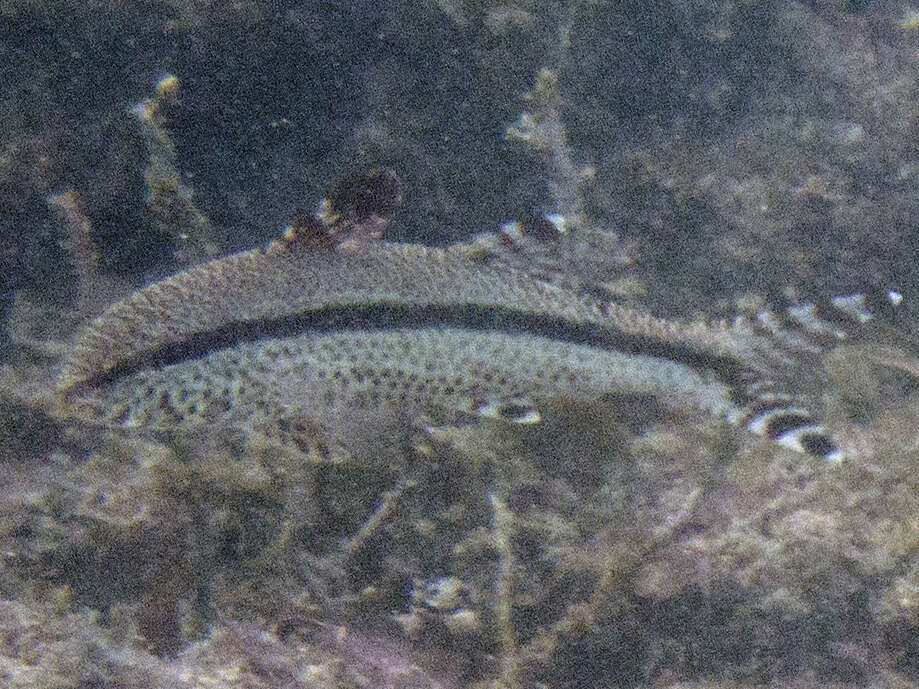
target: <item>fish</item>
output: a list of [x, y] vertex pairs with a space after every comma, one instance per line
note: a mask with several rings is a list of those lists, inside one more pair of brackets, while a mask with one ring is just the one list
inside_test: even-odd
[[[597, 398], [607, 394], [646, 396], [675, 411], [697, 410], [745, 427], [786, 447], [835, 463], [845, 456], [835, 439], [788, 387], [801, 372], [801, 362], [820, 354], [819, 338], [842, 339], [846, 330], [821, 320], [813, 304], [783, 310], [785, 321], [798, 321], [796, 329], [767, 311], [754, 318], [669, 320], [522, 269], [520, 258], [559, 239], [544, 226], [528, 235], [518, 226], [445, 247], [387, 241], [380, 236], [387, 221], [370, 213], [342, 218], [326, 209], [297, 223], [269, 245], [204, 262], [140, 289], [105, 310], [78, 334], [56, 384], [59, 414], [112, 428], [206, 432], [233, 427], [305, 453], [324, 420], [351, 410], [414, 417], [431, 411], [524, 424], [540, 422], [539, 400], [552, 397]], [[864, 304], [854, 297], [838, 302], [835, 310], [854, 323], [865, 317]]]

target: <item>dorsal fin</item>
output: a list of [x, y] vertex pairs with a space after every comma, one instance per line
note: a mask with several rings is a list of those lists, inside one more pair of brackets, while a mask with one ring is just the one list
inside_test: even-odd
[[787, 300], [783, 303], [773, 302], [769, 308], [760, 308], [750, 315], [756, 332], [772, 338], [788, 349], [816, 352], [844, 341], [856, 340], [876, 331], [876, 327], [895, 327], [906, 304], [902, 292], [894, 289], [884, 289], [842, 294], [827, 298], [797, 302]]
[[287, 227], [282, 240], [291, 246], [300, 246], [314, 250], [339, 250], [350, 251], [359, 250], [371, 242], [380, 240], [402, 198], [401, 182], [393, 170], [381, 169], [368, 172], [341, 180], [330, 195], [320, 200], [316, 211], [299, 215], [292, 225]]
[[466, 251], [474, 259], [525, 273], [533, 278], [580, 295], [586, 294], [607, 299], [612, 296], [604, 285], [621, 276], [624, 267], [631, 263], [630, 247], [622, 244], [615, 233], [582, 227], [572, 229], [567, 219], [559, 213], [547, 213], [506, 221], [495, 231], [476, 234], [471, 241], [453, 246]]

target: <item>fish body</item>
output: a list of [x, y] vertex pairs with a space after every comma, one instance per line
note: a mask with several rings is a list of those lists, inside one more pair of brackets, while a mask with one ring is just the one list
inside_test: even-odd
[[315, 419], [352, 408], [416, 414], [433, 408], [527, 421], [538, 420], [538, 410], [529, 409], [531, 399], [553, 396], [595, 397], [604, 393], [648, 395], [675, 409], [697, 409], [741, 423], [790, 447], [835, 460], [840, 453], [819, 424], [775, 386], [776, 374], [788, 360], [788, 352], [745, 322], [666, 321], [639, 310], [588, 297], [508, 265], [496, 252], [480, 252], [467, 245], [439, 248], [379, 241], [346, 250], [292, 236], [260, 248], [204, 263], [146, 287], [110, 307], [81, 333], [59, 379], [58, 392], [65, 413], [111, 426], [168, 429], [238, 427], [284, 438], [294, 420]]

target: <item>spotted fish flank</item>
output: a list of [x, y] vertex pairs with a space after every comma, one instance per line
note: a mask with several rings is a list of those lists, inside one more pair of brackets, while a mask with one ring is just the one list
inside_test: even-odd
[[540, 417], [527, 400], [556, 395], [591, 397], [607, 392], [653, 396], [665, 405], [678, 409], [693, 408], [740, 423], [789, 447], [829, 459], [842, 456], [821, 425], [782, 391], [783, 367], [808, 353], [807, 347], [782, 342], [783, 326], [766, 329], [754, 322], [670, 322], [638, 310], [592, 299], [513, 267], [480, 243], [443, 249], [381, 241], [323, 239], [323, 227], [308, 222], [265, 248], [244, 252], [203, 264], [146, 287], [108, 309], [81, 333], [59, 380], [59, 395], [66, 412], [113, 426], [185, 429], [236, 426], [283, 439], [292, 419], [315, 419], [346, 408], [377, 409], [413, 414], [437, 408], [531, 424]]

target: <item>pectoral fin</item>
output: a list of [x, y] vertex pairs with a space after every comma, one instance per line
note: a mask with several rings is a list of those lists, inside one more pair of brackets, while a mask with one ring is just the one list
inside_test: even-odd
[[527, 425], [539, 423], [541, 419], [540, 412], [527, 400], [520, 397], [508, 400], [489, 400], [476, 408], [475, 413], [481, 417], [497, 419], [513, 423]]

